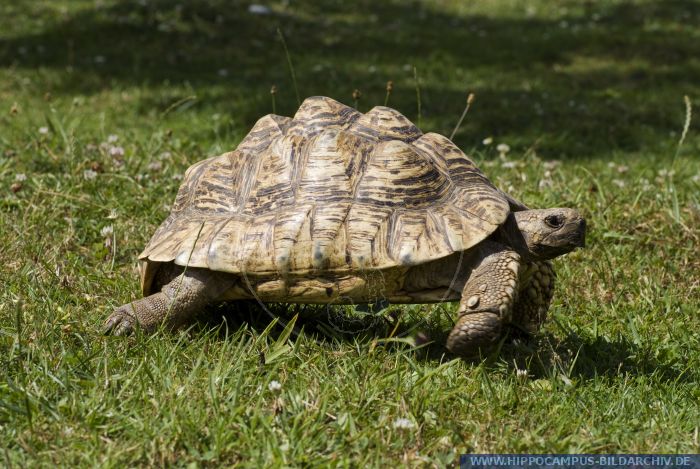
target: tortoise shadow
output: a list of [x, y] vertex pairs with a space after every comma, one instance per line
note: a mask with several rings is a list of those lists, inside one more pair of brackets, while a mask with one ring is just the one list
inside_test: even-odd
[[[504, 364], [514, 373], [518, 370], [527, 369], [531, 378], [550, 378], [558, 373], [583, 382], [626, 375], [637, 376], [655, 376], [662, 382], [697, 382], [700, 378], [697, 372], [685, 369], [681, 357], [663, 359], [653, 347], [638, 345], [623, 335], [612, 340], [605, 337], [588, 338], [570, 331], [562, 340], [549, 333], [542, 333], [535, 337], [526, 336], [516, 330], [511, 329], [498, 349], [488, 354], [462, 359], [473, 365], [482, 365], [489, 369], [502, 368]], [[296, 334], [303, 334], [322, 344], [357, 342], [398, 350], [412, 350], [416, 359], [438, 364], [457, 356], [448, 351], [444, 345], [451, 328], [447, 315], [439, 314], [423, 320], [415, 315], [404, 320], [398, 317], [396, 310], [390, 310], [364, 317], [370, 322], [355, 322], [356, 329], [343, 328], [325, 315], [327, 308], [314, 305], [292, 305], [280, 304], [266, 305], [265, 310], [255, 301], [224, 304], [209, 308], [197, 327], [210, 329], [217, 328], [222, 339], [230, 332], [242, 327], [251, 327], [259, 333], [266, 329], [274, 317], [280, 317], [279, 325], [269, 333], [274, 338], [282, 332], [284, 325], [298, 313], [296, 324]]]
[[413, 317], [403, 321], [401, 309], [390, 309], [375, 313], [369, 312], [360, 314], [338, 308], [327, 308], [323, 305], [267, 304], [263, 307], [254, 300], [230, 302], [208, 307], [195, 326], [195, 330], [208, 330], [217, 329], [221, 339], [225, 338], [227, 334], [241, 327], [249, 327], [260, 333], [269, 327], [271, 321], [277, 319], [279, 324], [268, 333], [273, 338], [278, 337], [289, 322], [296, 316], [293, 336], [303, 334], [319, 343], [330, 345], [335, 342], [359, 342], [387, 348], [401, 347], [415, 349], [422, 359], [440, 361], [446, 355], [451, 355], [444, 346], [449, 329], [433, 321]]
[[662, 357], [654, 347], [636, 344], [627, 337], [621, 336], [611, 339], [604, 337], [587, 338], [570, 331], [563, 339], [557, 338], [550, 333], [540, 334], [532, 343], [525, 346], [507, 347], [500, 356], [514, 370], [527, 369], [532, 378], [550, 378], [554, 375], [561, 375], [581, 381], [588, 381], [618, 377], [622, 375], [637, 376], [655, 376], [660, 382], [697, 382], [700, 377], [698, 373], [685, 367], [681, 357]]

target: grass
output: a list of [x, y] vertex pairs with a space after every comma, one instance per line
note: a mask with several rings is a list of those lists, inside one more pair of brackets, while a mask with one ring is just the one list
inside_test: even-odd
[[[384, 2], [270, 2], [271, 15], [251, 15], [247, 3], [216, 1], [17, 1], [0, 5], [0, 423], [0, 458], [7, 466], [150, 466], [154, 465], [333, 466], [455, 465], [462, 452], [700, 452], [700, 257], [700, 141], [693, 121], [676, 156], [686, 112], [683, 96], [700, 103], [700, 5], [691, 1], [585, 2], [444, 1]], [[188, 332], [125, 338], [102, 337], [100, 327], [112, 308], [138, 297], [137, 254], [169, 210], [184, 170], [193, 162], [234, 148], [257, 118], [271, 111], [270, 88], [275, 84], [277, 113], [291, 115], [296, 107], [296, 95], [277, 28], [284, 34], [301, 96], [324, 94], [352, 104], [352, 89], [361, 90], [360, 110], [385, 102], [387, 80], [393, 80], [390, 104], [416, 121], [420, 112], [423, 129], [450, 134], [471, 91], [476, 96], [468, 116], [454, 138], [498, 185], [533, 207], [574, 206], [584, 211], [590, 226], [587, 248], [556, 261], [559, 280], [549, 323], [532, 344], [506, 345], [500, 355], [476, 363], [454, 359], [441, 346], [449, 306], [390, 308], [392, 324], [334, 338], [315, 334], [315, 321], [304, 321], [306, 331], [290, 337], [263, 313], [240, 314], [224, 306], [211, 309], [211, 320]], [[385, 340], [397, 323], [404, 340]], [[427, 346], [414, 345], [419, 334], [436, 340]], [[421, 110], [417, 109], [415, 69], [420, 81]], [[508, 143], [511, 152], [499, 158], [497, 143]]]

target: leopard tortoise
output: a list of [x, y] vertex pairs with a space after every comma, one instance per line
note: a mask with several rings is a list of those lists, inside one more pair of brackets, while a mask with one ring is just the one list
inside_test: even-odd
[[139, 257], [143, 298], [116, 308], [106, 321], [105, 333], [126, 334], [138, 325], [147, 332], [163, 324], [173, 329], [190, 323], [205, 305], [215, 302], [254, 299], [260, 302], [363, 304], [381, 301], [398, 304], [460, 301], [457, 321], [447, 340], [447, 348], [459, 355], [471, 355], [498, 342], [508, 325], [532, 333], [542, 324], [552, 297], [554, 274], [549, 260], [584, 245], [585, 221], [574, 208], [531, 210], [495, 187], [465, 154], [447, 138], [435, 133], [423, 133], [398, 111], [380, 105], [364, 114], [327, 97], [306, 98], [293, 118], [271, 115], [261, 118], [234, 151], [196, 163], [187, 170], [171, 211]]

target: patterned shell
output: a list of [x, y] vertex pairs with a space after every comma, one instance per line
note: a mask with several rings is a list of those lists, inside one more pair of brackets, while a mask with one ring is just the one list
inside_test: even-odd
[[398, 111], [385, 107], [376, 107], [364, 114], [324, 96], [307, 98], [292, 119], [271, 114], [260, 119], [235, 151], [198, 162], [188, 169], [169, 217], [163, 222], [140, 257], [143, 268], [152, 262], [169, 262], [227, 272], [259, 275], [319, 272], [347, 272], [362, 269], [384, 269], [423, 263], [475, 246], [504, 222], [510, 211], [508, 197], [493, 186], [468, 157], [447, 138], [435, 133], [424, 134]]

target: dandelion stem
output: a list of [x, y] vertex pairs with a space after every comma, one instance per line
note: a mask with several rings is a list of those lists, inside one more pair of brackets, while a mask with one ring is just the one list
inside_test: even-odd
[[684, 100], [686, 111], [684, 126], [682, 131], [681, 136], [678, 142], [677, 147], [672, 160], [671, 169], [673, 169], [676, 160], [680, 153], [683, 144], [687, 135], [690, 125], [692, 118], [692, 105], [689, 97], [685, 94]]
[[361, 92], [358, 90], [360, 89], [355, 89], [352, 94], [352, 98], [354, 102], [354, 106], [356, 110], [357, 108], [358, 110], [359, 100], [361, 97]]
[[393, 90], [393, 81], [389, 80], [386, 85], [386, 95], [385, 97], [384, 106], [388, 106], [390, 96]]
[[417, 120], [418, 126], [420, 129], [422, 120], [421, 109], [421, 98], [420, 85], [416, 66], [413, 67], [415, 84], [417, 99]]
[[294, 87], [298, 105], [301, 105], [301, 101], [299, 92], [297, 84], [296, 76], [295, 72], [291, 58], [284, 36], [280, 28], [278, 26], [277, 31], [278, 35], [283, 46], [288, 64]]
[[273, 84], [270, 90], [272, 105], [272, 113], [276, 115], [276, 99], [277, 87]]
[[685, 120], [681, 135], [678, 142], [670, 167], [668, 171], [667, 190], [671, 195], [671, 199], [672, 205], [671, 214], [673, 218], [677, 223], [681, 223], [680, 205], [677, 193], [673, 179], [676, 160], [679, 155], [689, 129], [692, 118], [692, 105], [689, 97], [685, 94], [684, 99], [686, 110]]
[[466, 105], [462, 113], [458, 122], [450, 136], [450, 140], [452, 140], [458, 131], [466, 116], [475, 97], [474, 93], [469, 93], [466, 101]]

